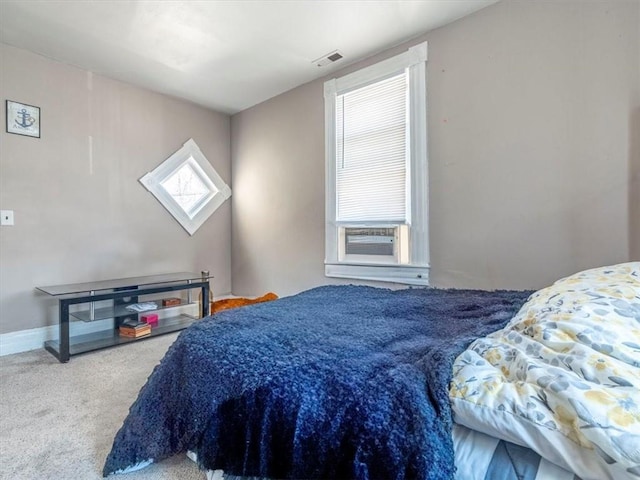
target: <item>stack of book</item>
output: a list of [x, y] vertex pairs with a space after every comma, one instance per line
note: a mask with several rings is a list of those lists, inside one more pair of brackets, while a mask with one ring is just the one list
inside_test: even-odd
[[171, 297], [173, 298], [168, 298], [162, 299], [162, 306], [165, 307], [181, 305], [182, 301], [181, 299], [176, 297]]
[[148, 335], [151, 333], [151, 325], [147, 323], [136, 321], [138, 320], [128, 320], [119, 325], [119, 332], [120, 336], [132, 338], [136, 338]]

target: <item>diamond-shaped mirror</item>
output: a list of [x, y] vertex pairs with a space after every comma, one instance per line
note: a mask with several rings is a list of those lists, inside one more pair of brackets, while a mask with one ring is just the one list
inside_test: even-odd
[[231, 190], [217, 173], [200, 150], [194, 140], [190, 139], [176, 152], [155, 169], [142, 177], [140, 181], [160, 202], [189, 233], [192, 236], [204, 222], [231, 194]]

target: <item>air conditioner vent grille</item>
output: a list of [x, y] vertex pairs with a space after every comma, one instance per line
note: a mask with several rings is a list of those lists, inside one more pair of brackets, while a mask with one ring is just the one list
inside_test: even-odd
[[371, 255], [394, 256], [395, 228], [345, 228], [345, 253], [348, 255]]

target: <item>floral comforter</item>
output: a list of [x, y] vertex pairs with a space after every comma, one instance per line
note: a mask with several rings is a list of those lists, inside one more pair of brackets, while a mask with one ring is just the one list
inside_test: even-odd
[[583, 478], [640, 479], [640, 261], [580, 272], [534, 294], [505, 328], [476, 341], [456, 359], [450, 393], [455, 421], [470, 428], [532, 448], [545, 458], [573, 471]]

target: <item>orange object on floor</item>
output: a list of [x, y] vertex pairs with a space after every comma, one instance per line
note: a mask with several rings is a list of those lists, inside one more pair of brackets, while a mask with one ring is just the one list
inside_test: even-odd
[[212, 314], [228, 309], [235, 308], [252, 304], [265, 302], [273, 300], [278, 299], [278, 296], [274, 293], [270, 292], [262, 296], [252, 299], [242, 297], [238, 298], [232, 298], [215, 301], [211, 303], [211, 314]]

